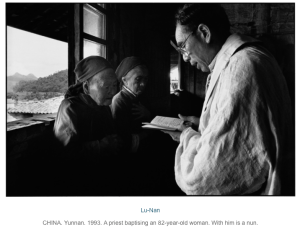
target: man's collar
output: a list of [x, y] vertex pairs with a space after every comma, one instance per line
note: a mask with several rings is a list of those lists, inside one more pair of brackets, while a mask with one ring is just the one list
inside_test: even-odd
[[247, 43], [255, 43], [259, 42], [256, 39], [249, 37], [241, 35], [235, 34], [230, 35], [224, 44], [221, 49], [212, 62], [216, 62], [210, 64], [213, 66], [211, 70], [215, 70], [212, 73], [210, 77], [210, 81], [205, 98], [205, 99], [202, 112], [206, 109], [207, 102], [208, 102], [214, 88], [222, 70], [223, 70], [233, 54], [243, 45]]
[[253, 38], [238, 34], [233, 34], [229, 36], [225, 42], [222, 47], [216, 55], [212, 61], [208, 66], [211, 72], [212, 72], [214, 68], [217, 61], [218, 57], [222, 57], [225, 55], [223, 54], [230, 56], [242, 45], [240, 44], [257, 42], [259, 41]]
[[259, 42], [258, 40], [254, 39], [254, 38], [239, 34], [233, 34], [229, 36], [223, 45], [221, 49], [217, 55], [215, 56], [217, 57], [224, 58], [224, 56], [227, 56], [229, 59], [243, 44], [248, 43], [255, 43]]

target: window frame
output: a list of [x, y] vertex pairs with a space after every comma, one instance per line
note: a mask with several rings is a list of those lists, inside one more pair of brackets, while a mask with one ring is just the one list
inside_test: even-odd
[[[76, 83], [76, 76], [74, 72], [75, 67], [78, 62], [83, 59], [84, 49], [84, 39], [106, 46], [106, 59], [110, 58], [109, 57], [108, 46], [109, 48], [109, 36], [110, 38], [109, 29], [107, 26], [110, 19], [108, 11], [108, 4], [103, 2], [104, 8], [96, 3], [71, 3], [68, 7], [68, 28], [69, 26], [68, 35], [68, 41], [67, 39], [68, 47], [68, 86], [72, 85]], [[84, 19], [83, 18], [83, 8], [85, 4], [89, 5], [97, 10], [106, 16], [105, 25], [105, 34], [106, 39], [102, 39], [83, 32]], [[16, 120], [5, 124], [8, 126], [17, 126], [11, 130], [22, 128], [24, 128], [24, 125], [17, 127], [20, 123], [31, 121], [36, 122], [37, 117], [31, 117], [24, 119], [26, 121]], [[49, 122], [54, 123], [54, 117], [51, 119], [39, 120], [49, 126]], [[56, 116], [56, 113], [51, 115]], [[23, 31], [31, 32], [27, 30]]]
[[[84, 39], [94, 42], [98, 44], [104, 45], [106, 48], [105, 57], [103, 58], [108, 59], [108, 55], [107, 48], [108, 44], [107, 39], [107, 17], [107, 10], [99, 5], [95, 3], [85, 3], [81, 5], [82, 9], [82, 59], [84, 55]], [[88, 5], [94, 8], [106, 16], [105, 25], [105, 35], [106, 39], [99, 38], [97, 37], [84, 32], [83, 29], [84, 31], [83, 25], [84, 27], [84, 22], [83, 11], [84, 5]], [[104, 6], [106, 6], [105, 4]]]
[[[106, 59], [109, 59], [109, 54], [108, 50], [109, 46], [109, 28], [106, 27], [109, 23], [109, 16], [107, 8], [107, 4], [105, 2], [104, 8], [96, 3], [75, 3], [71, 5], [69, 17], [69, 37], [68, 41], [69, 47], [69, 63], [68, 70], [69, 68], [68, 77], [68, 82], [69, 86], [76, 83], [76, 77], [74, 71], [76, 65], [79, 61], [83, 59], [84, 55], [84, 39], [106, 46]], [[105, 27], [106, 39], [102, 39], [89, 34], [83, 32], [84, 20], [83, 16], [84, 14], [84, 6], [85, 4], [90, 6], [102, 13], [106, 16], [106, 25]]]

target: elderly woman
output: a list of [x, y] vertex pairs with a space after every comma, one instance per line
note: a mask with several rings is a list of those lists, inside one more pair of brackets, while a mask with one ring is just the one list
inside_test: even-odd
[[147, 132], [141, 129], [142, 122], [147, 122], [151, 120], [151, 115], [147, 108], [141, 103], [140, 96], [144, 91], [147, 85], [149, 72], [143, 60], [137, 57], [132, 56], [126, 58], [121, 62], [116, 71], [116, 74], [121, 86], [121, 90], [113, 99], [111, 107], [113, 116], [118, 132], [123, 137], [125, 144], [126, 149], [132, 152], [136, 152], [141, 144], [141, 143], [147, 136]]
[[[77, 83], [69, 87], [64, 99], [60, 105], [54, 127], [54, 135], [62, 147], [64, 152], [64, 157], [66, 160], [66, 173], [71, 173], [66, 180], [70, 183], [74, 182], [79, 183], [80, 181], [85, 182], [87, 186], [95, 182], [92, 174], [98, 174], [94, 179], [100, 180], [105, 183], [104, 187], [110, 186], [104, 180], [109, 179], [110, 171], [107, 167], [107, 158], [117, 152], [121, 146], [121, 142], [115, 133], [112, 116], [109, 105], [110, 105], [117, 88], [117, 78], [115, 73], [108, 61], [101, 57], [97, 56], [90, 56], [80, 61], [77, 65], [74, 71], [76, 73]], [[91, 192], [75, 192], [76, 195], [85, 194], [91, 194]], [[104, 172], [106, 175], [100, 179], [99, 175]], [[78, 190], [78, 186], [72, 190]], [[82, 180], [78, 179], [80, 176]]]
[[123, 165], [122, 174], [124, 178], [122, 185], [124, 188], [123, 194], [128, 195], [181, 195], [173, 178], [173, 160], [175, 147], [172, 140], [159, 131], [145, 130], [141, 128], [143, 122], [147, 122], [151, 121], [151, 114], [145, 106], [146, 102], [141, 100], [141, 96], [146, 87], [149, 75], [148, 69], [142, 59], [135, 57], [127, 57], [121, 62], [116, 71], [116, 74], [120, 83], [121, 90], [113, 99], [111, 107], [117, 130], [124, 140], [125, 148], [127, 152]]
[[117, 78], [113, 70], [108, 61], [101, 57], [97, 56], [91, 56], [79, 62], [74, 70], [77, 78], [77, 84], [70, 86], [60, 106], [57, 116], [54, 128], [55, 135], [59, 142], [67, 149], [76, 149], [77, 152], [79, 148], [87, 151], [100, 154], [102, 149], [106, 147], [107, 148], [112, 149], [114, 145], [106, 146], [106, 142], [111, 141], [115, 138], [113, 134], [114, 132], [113, 120], [109, 106], [116, 91]]

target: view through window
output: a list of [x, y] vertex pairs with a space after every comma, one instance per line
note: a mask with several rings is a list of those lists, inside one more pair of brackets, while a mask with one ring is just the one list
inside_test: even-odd
[[178, 66], [176, 66], [172, 68], [170, 72], [170, 80], [171, 78], [170, 87], [170, 91], [171, 93], [175, 91], [177, 89], [179, 89], [179, 79], [178, 81], [179, 77]]
[[47, 114], [54, 114], [56, 113], [66, 91], [68, 86], [68, 45], [67, 43], [45, 37], [7, 26], [7, 76], [6, 80], [7, 84], [7, 122], [24, 119], [25, 118], [39, 116]]
[[170, 56], [170, 91], [172, 94], [175, 90], [180, 89], [179, 80], [179, 73], [178, 64], [178, 60], [180, 57], [177, 51], [172, 49]]

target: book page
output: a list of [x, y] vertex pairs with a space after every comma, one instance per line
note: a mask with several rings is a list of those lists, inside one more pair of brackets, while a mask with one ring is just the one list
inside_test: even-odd
[[145, 124], [147, 125], [143, 125], [142, 128], [156, 130], [162, 130], [171, 131], [175, 131], [178, 129], [167, 127], [158, 126], [153, 124]]
[[177, 118], [173, 118], [160, 116], [156, 116], [151, 122], [151, 124], [157, 125], [160, 126], [172, 128], [177, 129], [179, 129], [181, 124], [183, 123], [183, 120]]

